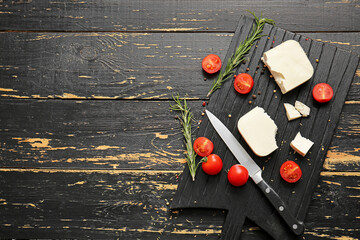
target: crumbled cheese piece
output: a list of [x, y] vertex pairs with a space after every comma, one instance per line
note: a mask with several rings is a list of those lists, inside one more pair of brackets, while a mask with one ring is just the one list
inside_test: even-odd
[[238, 129], [240, 133], [252, 150], [257, 156], [263, 157], [268, 155], [274, 151], [278, 148], [275, 137], [278, 128], [275, 123], [262, 107], [256, 107], [250, 111], [240, 118], [238, 122]]
[[284, 94], [288, 92], [307, 81], [312, 77], [314, 70], [306, 54], [299, 43], [294, 40], [289, 40], [267, 51], [263, 55], [262, 60], [267, 66], [281, 90], [282, 93]]
[[296, 119], [301, 117], [301, 114], [296, 110], [294, 106], [288, 103], [284, 103], [284, 105], [286, 112], [287, 117], [289, 121]]
[[290, 144], [291, 147], [298, 153], [304, 157], [307, 153], [314, 143], [310, 140], [301, 136], [300, 132], [299, 131], [295, 138]]
[[310, 108], [303, 103], [299, 101], [296, 101], [295, 104], [295, 109], [300, 112], [300, 114], [304, 117], [306, 117], [310, 115]]

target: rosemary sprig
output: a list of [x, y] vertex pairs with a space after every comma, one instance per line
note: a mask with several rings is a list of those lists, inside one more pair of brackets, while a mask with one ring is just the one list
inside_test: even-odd
[[196, 158], [197, 154], [195, 152], [193, 148], [192, 137], [191, 123], [194, 121], [192, 112], [191, 112], [189, 107], [188, 106], [185, 97], [182, 101], [179, 96], [180, 95], [174, 96], [172, 96], [174, 101], [175, 101], [175, 104], [171, 105], [170, 103], [170, 110], [176, 111], [180, 111], [182, 116], [178, 118], [182, 126], [182, 131], [185, 139], [186, 153], [186, 159], [191, 176], [193, 181], [195, 181], [195, 177], [197, 169], [198, 168], [200, 163], [201, 163], [206, 160], [205, 159], [201, 159], [196, 165]]
[[221, 71], [216, 81], [214, 81], [210, 90], [207, 95], [208, 97], [214, 92], [221, 87], [224, 82], [229, 78], [229, 76], [233, 75], [237, 66], [244, 60], [245, 60], [245, 56], [249, 51], [256, 40], [260, 39], [264, 35], [261, 35], [264, 26], [266, 22], [273, 25], [275, 24], [274, 20], [260, 17], [259, 19], [253, 12], [247, 11], [254, 16], [255, 20], [255, 24], [253, 26], [252, 33], [247, 39], [240, 43], [238, 47], [235, 52], [229, 60], [224, 71]]

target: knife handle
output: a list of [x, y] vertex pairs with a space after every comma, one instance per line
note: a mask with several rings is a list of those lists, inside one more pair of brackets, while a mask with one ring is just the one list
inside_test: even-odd
[[305, 227], [303, 222], [297, 220], [289, 211], [287, 207], [276, 192], [263, 180], [262, 180], [257, 184], [263, 192], [267, 198], [275, 208], [277, 211], [296, 235], [300, 235], [303, 234]]

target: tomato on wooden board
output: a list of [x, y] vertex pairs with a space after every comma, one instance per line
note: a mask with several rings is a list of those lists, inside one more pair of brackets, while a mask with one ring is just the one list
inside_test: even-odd
[[211, 154], [214, 148], [212, 141], [205, 137], [199, 137], [194, 141], [193, 148], [194, 150], [199, 156], [204, 157], [205, 157]]
[[230, 169], [227, 176], [228, 177], [228, 181], [234, 186], [241, 186], [245, 184], [248, 180], [249, 175], [248, 174], [248, 170], [243, 166], [239, 164], [235, 164], [237, 165], [233, 165]]
[[202, 66], [203, 70], [210, 74], [218, 72], [221, 68], [222, 65], [220, 57], [214, 54], [209, 54], [209, 55], [205, 57], [202, 61]]
[[331, 86], [329, 84], [325, 83], [320, 83], [316, 85], [315, 85], [312, 93], [315, 100], [321, 103], [329, 102], [332, 99], [333, 95], [333, 90]]
[[298, 164], [297, 164], [293, 161], [289, 161], [291, 160], [284, 162], [280, 168], [280, 174], [282, 178], [286, 181], [290, 183], [294, 183], [298, 181], [301, 177], [302, 176], [302, 172]]
[[253, 79], [250, 74], [244, 73], [240, 73], [242, 74], [237, 75], [234, 81], [234, 87], [237, 92], [241, 94], [246, 94], [250, 92], [253, 87], [254, 83]]
[[207, 156], [207, 161], [202, 163], [202, 168], [205, 173], [209, 175], [214, 175], [218, 174], [221, 170], [223, 166], [223, 164], [222, 160], [218, 155], [214, 154], [209, 154], [211, 155]]

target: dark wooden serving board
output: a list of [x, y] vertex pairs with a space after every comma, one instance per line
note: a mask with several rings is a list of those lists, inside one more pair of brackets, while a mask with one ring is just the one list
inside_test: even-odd
[[[359, 62], [359, 57], [346, 51], [337, 48], [270, 25], [265, 25], [263, 33], [268, 36], [263, 37], [252, 48], [248, 55], [249, 59], [237, 69], [237, 73], [247, 72], [254, 77], [254, 89], [247, 95], [238, 95], [233, 88], [233, 80], [228, 80], [222, 87], [211, 96], [207, 109], [213, 112], [232, 132], [263, 170], [263, 177], [274, 189], [286, 203], [292, 213], [300, 220], [304, 220], [314, 190], [330, 143], [345, 101], [346, 96]], [[226, 170], [237, 162], [213, 128], [205, 116], [196, 135], [205, 136], [214, 142], [214, 152], [222, 158], [224, 163], [223, 171], [218, 176], [208, 176], [200, 169], [197, 173], [195, 183], [191, 179], [187, 166], [181, 176], [176, 194], [171, 205], [171, 209], [188, 208], [209, 208], [224, 209], [228, 211], [222, 231], [222, 239], [239, 239], [245, 218], [249, 218], [275, 239], [296, 239], [278, 214], [251, 180], [244, 186], [236, 188], [230, 185], [227, 180]], [[261, 59], [262, 53], [288, 39], [297, 40], [306, 52], [315, 71], [311, 80], [288, 93], [283, 95], [273, 79], [270, 79], [270, 74], [267, 69], [261, 74], [263, 66]], [[268, 157], [261, 158], [254, 155], [240, 135], [237, 130], [236, 124], [239, 118], [256, 106], [263, 107], [279, 127], [276, 138], [279, 148]], [[236, 48], [250, 33], [253, 23], [253, 19], [242, 16], [224, 61], [225, 64]], [[281, 179], [279, 172], [280, 165], [287, 160], [292, 160], [298, 163], [302, 169], [303, 175], [299, 182], [292, 184], [287, 183]], [[289, 121], [287, 119], [283, 103], [289, 103], [294, 104], [296, 99], [311, 107], [310, 117]], [[327, 82], [334, 88], [334, 97], [329, 103], [321, 104], [314, 101], [311, 94], [312, 87], [321, 82]], [[301, 135], [312, 140], [314, 144], [306, 156], [302, 157], [294, 152], [289, 145], [291, 141], [300, 130]], [[252, 98], [252, 94], [257, 94], [257, 99]], [[251, 100], [252, 104], [247, 103]]]

